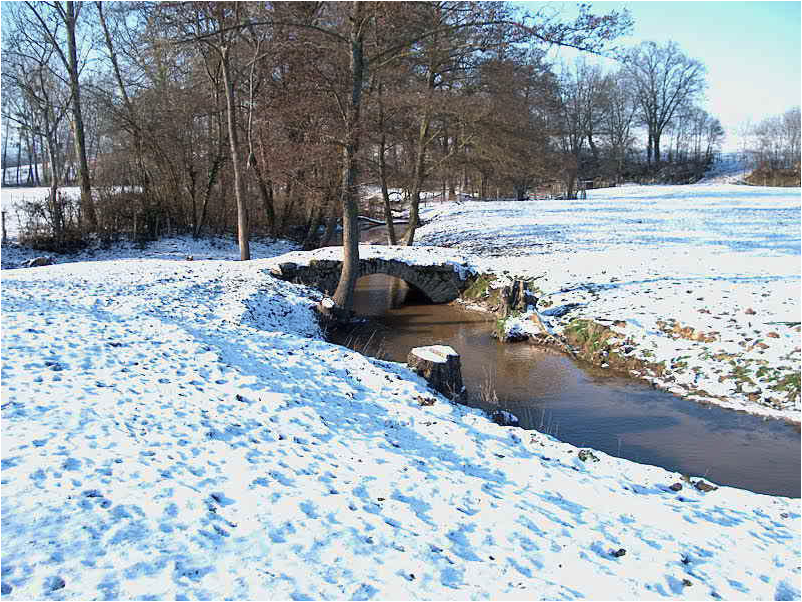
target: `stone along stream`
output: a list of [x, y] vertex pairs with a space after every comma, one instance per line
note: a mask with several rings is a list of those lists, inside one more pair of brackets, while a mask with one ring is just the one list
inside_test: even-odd
[[468, 393], [468, 404], [479, 408], [511, 410], [520, 420], [522, 427], [547, 432], [573, 445], [601, 450], [609, 454], [695, 476], [702, 476], [713, 482], [769, 494], [800, 497], [800, 426], [684, 400], [644, 384], [586, 364], [580, 365], [567, 356], [524, 343], [499, 343], [492, 335], [496, 317], [486, 313], [467, 310], [455, 305], [433, 305], [417, 296], [400, 280], [382, 275], [372, 275], [358, 280], [355, 311], [371, 320], [330, 334], [333, 341], [369, 355], [404, 363], [411, 347], [440, 343], [451, 345], [461, 356], [463, 377]]

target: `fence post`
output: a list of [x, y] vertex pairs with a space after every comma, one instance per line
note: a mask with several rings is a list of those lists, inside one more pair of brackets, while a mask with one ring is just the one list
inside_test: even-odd
[[7, 242], [6, 221], [6, 213], [7, 213], [4, 209], [1, 214], [2, 220], [2, 244], [5, 244]]

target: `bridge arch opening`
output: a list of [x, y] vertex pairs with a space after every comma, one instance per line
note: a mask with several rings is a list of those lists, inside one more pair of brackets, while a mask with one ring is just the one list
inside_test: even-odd
[[357, 315], [375, 316], [384, 314], [387, 310], [399, 307], [405, 304], [417, 304], [421, 305], [434, 303], [431, 299], [423, 290], [399, 277], [381, 273], [365, 274], [357, 279], [354, 310]]

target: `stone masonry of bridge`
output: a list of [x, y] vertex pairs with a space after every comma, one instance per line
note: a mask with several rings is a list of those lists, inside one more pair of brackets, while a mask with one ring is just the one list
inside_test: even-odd
[[[422, 292], [434, 303], [446, 303], [454, 300], [473, 283], [474, 279], [466, 265], [461, 266], [450, 263], [442, 263], [430, 265], [419, 265], [391, 258], [375, 257], [360, 258], [358, 277], [373, 274], [384, 274], [402, 279]], [[275, 276], [288, 281], [313, 287], [329, 295], [333, 294], [337, 286], [341, 272], [342, 262], [337, 259], [308, 259], [304, 261], [292, 261], [304, 257], [297, 253], [292, 253], [278, 259], [279, 263], [270, 271]]]

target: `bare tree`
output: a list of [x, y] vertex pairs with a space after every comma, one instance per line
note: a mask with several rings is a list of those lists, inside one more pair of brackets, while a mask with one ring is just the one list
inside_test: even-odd
[[705, 67], [698, 61], [688, 57], [680, 49], [674, 41], [661, 45], [651, 42], [644, 42], [630, 51], [625, 64], [627, 71], [632, 79], [643, 120], [647, 128], [648, 139], [647, 148], [647, 162], [651, 164], [652, 158], [657, 165], [661, 160], [661, 136], [681, 105], [697, 97], [705, 87]]
[[[559, 103], [557, 91], [557, 79], [543, 60], [542, 51], [506, 49], [479, 67], [475, 111], [479, 111], [473, 123], [463, 123], [464, 127], [473, 133], [472, 138], [465, 143], [471, 152], [465, 155], [481, 173], [485, 190], [489, 180], [506, 193], [511, 192], [519, 201], [524, 198], [529, 188], [555, 168], [557, 151], [552, 141], [558, 131], [554, 126]], [[471, 113], [462, 105], [458, 105], [461, 113]]]
[[766, 118], [759, 122], [751, 128], [751, 150], [756, 166], [762, 166], [771, 169], [790, 169], [799, 165], [800, 155], [800, 107], [794, 107], [783, 114]]
[[634, 141], [632, 131], [638, 106], [634, 91], [624, 72], [620, 71], [610, 75], [606, 79], [608, 105], [604, 120], [604, 136], [610, 151], [610, 159], [616, 182], [620, 182], [623, 171], [627, 153]]
[[[83, 4], [70, 1], [64, 2], [24, 2], [32, 17], [31, 25], [37, 29], [40, 35], [52, 45], [67, 74], [71, 93], [72, 125], [76, 155], [78, 162], [79, 185], [81, 192], [81, 211], [85, 224], [91, 229], [97, 228], [97, 220], [94, 206], [87, 153], [82, 101], [82, 89], [79, 78], [81, 66], [78, 59], [77, 32], [78, 21]], [[62, 25], [65, 31], [62, 35]]]
[[560, 142], [567, 159], [565, 169], [566, 196], [570, 199], [576, 198], [576, 181], [582, 167], [584, 146], [587, 142], [597, 166], [599, 162], [599, 156], [593, 135], [600, 130], [609, 105], [607, 95], [607, 90], [599, 66], [590, 64], [581, 56], [571, 70], [564, 68], [559, 87], [561, 96], [560, 115]]

